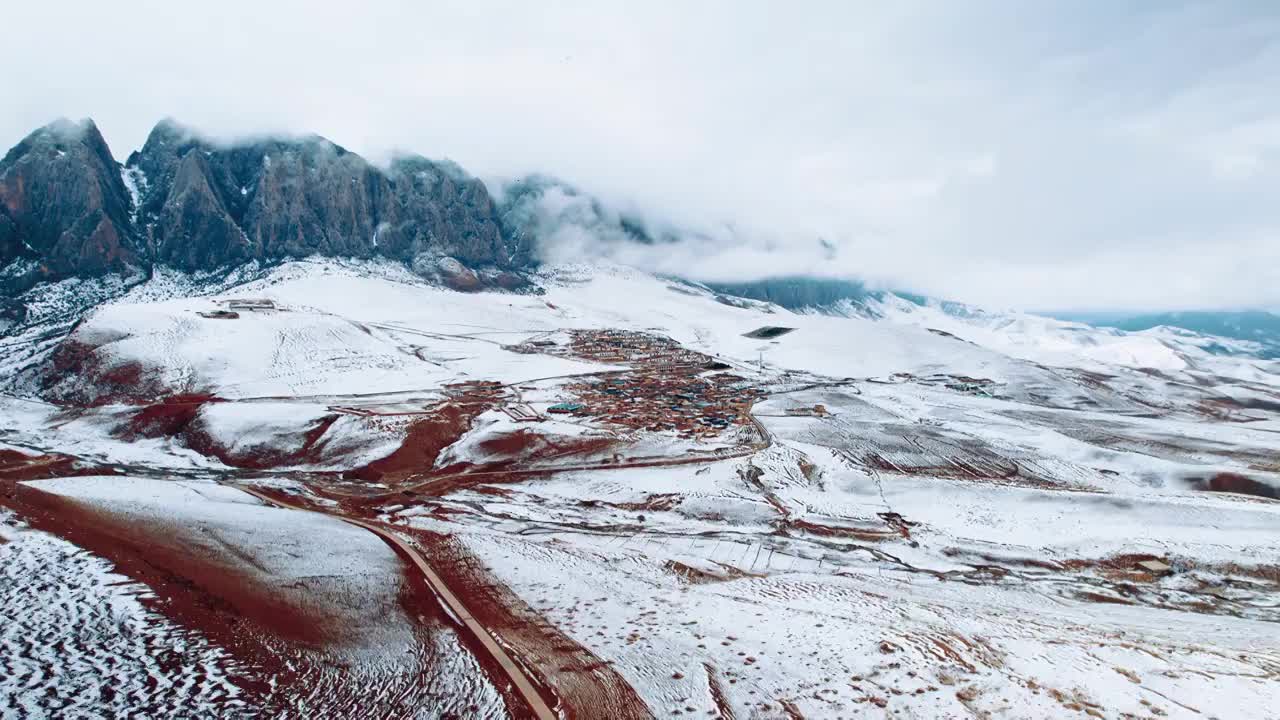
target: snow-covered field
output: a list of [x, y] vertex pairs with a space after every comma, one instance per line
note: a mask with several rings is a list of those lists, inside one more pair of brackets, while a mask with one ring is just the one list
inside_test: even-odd
[[[462, 493], [449, 498], [458, 513], [445, 522], [402, 509], [414, 524], [460, 535], [496, 574], [575, 638], [618, 666], [659, 714], [714, 712], [720, 695], [740, 714], [794, 707], [805, 717], [853, 716], [881, 705], [909, 717], [963, 717], [988, 711], [1018, 717], [1067, 717], [1087, 707], [1106, 717], [1153, 715], [1269, 718], [1280, 680], [1274, 561], [1280, 554], [1280, 504], [1233, 499], [1060, 492], [941, 479], [874, 476], [822, 458], [816, 447], [785, 443], [753, 461], [765, 471], [752, 481], [747, 462], [726, 462], [703, 468], [643, 469], [571, 474], [525, 483], [503, 495]], [[1152, 578], [1131, 563], [1113, 571], [1097, 563], [1124, 553], [1147, 553], [1183, 567], [1165, 577]], [[910, 524], [908, 538], [893, 532], [880, 513], [895, 513]], [[796, 466], [798, 446], [819, 469], [810, 480]]]
[[[499, 576], [580, 641], [613, 662], [659, 715], [706, 716], [725, 704], [740, 716], [785, 717], [789, 707], [804, 717], [851, 717], [885, 708], [903, 717], [962, 717], [1005, 714], [1011, 717], [1070, 717], [1088, 707], [1102, 717], [1147, 716], [1246, 718], [1271, 718], [1280, 666], [1273, 624], [1192, 615], [1175, 620], [1167, 611], [1093, 605], [1047, 597], [1035, 587], [1000, 589], [871, 567], [856, 569], [815, 563], [811, 557], [776, 553], [753, 542], [637, 535], [612, 543], [588, 536], [557, 534], [534, 541], [508, 532], [468, 535], [468, 542]], [[737, 565], [749, 567], [737, 574], [716, 570]], [[698, 570], [671, 570], [675, 562]]]
[[[432, 672], [434, 692], [472, 696], [483, 714], [502, 714], [502, 696], [443, 621], [423, 628], [400, 607], [404, 571], [393, 553], [369, 532], [320, 516], [269, 509], [225, 483], [255, 484], [293, 493], [314, 506], [453, 536], [491, 576], [568, 637], [620, 673], [655, 716], [792, 717], [1274, 717], [1280, 690], [1280, 365], [1210, 339], [1158, 330], [1130, 334], [1011, 313], [960, 313], [904, 302], [838, 315], [789, 312], [763, 303], [727, 304], [703, 289], [620, 268], [559, 267], [542, 272], [543, 294], [459, 293], [432, 287], [389, 265], [308, 260], [214, 285], [201, 294], [165, 275], [103, 304], [70, 334], [74, 355], [24, 329], [0, 343], [12, 397], [0, 398], [0, 440], [27, 452], [60, 452], [117, 475], [31, 483], [217, 561], [259, 587], [282, 587], [286, 605], [340, 617], [345, 633], [331, 646], [361, 684], [399, 673], [379, 658], [408, 655]], [[697, 395], [716, 371], [757, 394], [751, 417], [704, 438], [607, 417], [635, 406], [677, 413], [712, 406]], [[660, 359], [608, 362], [573, 355], [570, 330], [634, 330], [702, 354], [720, 369], [665, 370]], [[548, 414], [590, 380], [615, 407]], [[275, 309], [239, 309], [237, 319], [201, 317], [245, 298], [268, 300]], [[677, 388], [656, 404], [627, 392], [670, 381]], [[792, 329], [770, 340], [744, 336], [766, 325]], [[337, 687], [341, 672], [316, 686]]]
[[[394, 552], [372, 534], [322, 514], [269, 507], [240, 490], [209, 482], [155, 480], [126, 477], [75, 477], [28, 482], [28, 486], [72, 501], [109, 535], [145, 548], [152, 563], [175, 576], [213, 607], [231, 606], [227, 618], [244, 618], [248, 624], [235, 632], [260, 639], [275, 662], [256, 658], [250, 679], [271, 689], [248, 696], [249, 709], [291, 714], [351, 716], [361, 707], [406, 707], [429, 697], [433, 704], [427, 711], [404, 711], [404, 717], [440, 717], [469, 712], [478, 717], [503, 717], [503, 701], [448, 624], [402, 603], [408, 589], [403, 564]], [[162, 622], [151, 628], [156, 613], [123, 604], [124, 610], [83, 606], [73, 598], [60, 600], [55, 607], [101, 615], [120, 626], [125, 637], [138, 633], [137, 645], [158, 632], [160, 642], [177, 633]], [[57, 686], [60, 674], [74, 672], [82, 661], [75, 656], [64, 658], [29, 636], [44, 667], [46, 685]], [[211, 670], [201, 667], [188, 671], [195, 679], [173, 676], [167, 681], [193, 693], [239, 693], [234, 685], [228, 690], [206, 678]], [[150, 664], [142, 670], [169, 678], [165, 655], [138, 647], [135, 653]], [[30, 564], [59, 559], [32, 554], [27, 564], [15, 564], [6, 579], [17, 589], [22, 574], [32, 574]], [[14, 607], [43, 624], [58, 618], [44, 616], [43, 603], [27, 601], [26, 607]], [[206, 650], [182, 661], [228, 662], [226, 652]], [[70, 547], [83, 564], [101, 561], [43, 534], [43, 542]], [[80, 636], [80, 653], [93, 657], [96, 635]], [[193, 698], [167, 700], [178, 714], [184, 706], [200, 712]], [[223, 717], [239, 712], [233, 704], [210, 714]], [[121, 612], [134, 612], [139, 618], [121, 617]], [[115, 593], [128, 600], [127, 589]], [[203, 647], [196, 636], [191, 647]], [[26, 695], [25, 685], [14, 694]]]
[[240, 671], [228, 653], [141, 603], [149, 590], [114, 572], [111, 564], [58, 537], [28, 528], [12, 514], [0, 508], [0, 644], [0, 716], [8, 720], [136, 715], [202, 717], [224, 717], [250, 711], [229, 676]]

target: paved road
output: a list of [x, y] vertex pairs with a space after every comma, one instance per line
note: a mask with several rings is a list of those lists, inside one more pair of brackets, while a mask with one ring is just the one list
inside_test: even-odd
[[[461, 600], [454, 594], [418, 551], [394, 533], [377, 524], [327, 513], [323, 513], [367, 530], [375, 534], [401, 553], [420, 571], [437, 597], [474, 637], [508, 677], [520, 695], [538, 720], [558, 720], [558, 716], [546, 703], [536, 689], [528, 676], [495, 639], [494, 635], [473, 617]], [[239, 486], [241, 490], [273, 506], [309, 512], [321, 512], [278, 500], [247, 487]]]

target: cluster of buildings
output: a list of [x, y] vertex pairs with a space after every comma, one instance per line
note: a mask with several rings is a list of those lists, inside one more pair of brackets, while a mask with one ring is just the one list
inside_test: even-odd
[[568, 386], [581, 403], [575, 414], [591, 416], [610, 423], [641, 430], [674, 432], [684, 439], [716, 437], [729, 428], [748, 424], [750, 406], [764, 394], [741, 377], [727, 373], [703, 374], [697, 369], [664, 370], [660, 369], [645, 369], [621, 376]]
[[273, 300], [258, 298], [233, 298], [223, 301], [227, 309], [219, 309], [198, 312], [198, 315], [203, 318], [228, 320], [239, 319], [241, 312], [273, 312], [280, 309]]
[[608, 364], [630, 365], [634, 370], [605, 376], [567, 386], [574, 399], [551, 406], [547, 413], [587, 417], [638, 430], [674, 432], [687, 439], [716, 437], [728, 429], [748, 424], [750, 407], [765, 394], [744, 378], [724, 371], [731, 367], [710, 356], [687, 349], [668, 337], [636, 331], [613, 329], [568, 331], [568, 338], [560, 342], [543, 338], [512, 349], [523, 352], [538, 352]]
[[446, 384], [442, 387], [443, 394], [451, 400], [480, 401], [492, 403], [503, 397], [507, 394], [507, 390], [500, 382], [484, 380], [474, 380], [456, 383]]
[[227, 301], [227, 307], [232, 311], [254, 311], [252, 312], [274, 311], [279, 309], [273, 300], [262, 298], [234, 298]]
[[[993, 380], [985, 378], [976, 378], [962, 375], [936, 374], [921, 377], [905, 372], [898, 372], [891, 375], [888, 382], [893, 383], [913, 382], [926, 385], [941, 386], [955, 392], [987, 398], [995, 397], [998, 386]], [[885, 382], [872, 379], [867, 379], [871, 382]]]
[[684, 348], [673, 340], [664, 336], [635, 331], [612, 329], [569, 330], [566, 343], [547, 339], [532, 340], [509, 349], [519, 352], [542, 353], [591, 361], [606, 364], [629, 364], [639, 366], [681, 366], [702, 367], [714, 361], [708, 356]]

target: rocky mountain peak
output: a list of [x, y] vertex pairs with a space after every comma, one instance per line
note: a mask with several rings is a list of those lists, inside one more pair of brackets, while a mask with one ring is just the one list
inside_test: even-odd
[[131, 220], [132, 202], [120, 170], [97, 126], [89, 118], [78, 122], [60, 119], [31, 133], [0, 160], [0, 253], [6, 287], [21, 289], [43, 279], [73, 276], [90, 276], [131, 270], [139, 263], [139, 241]]
[[0, 161], [0, 254], [4, 277], [23, 276], [22, 289], [41, 279], [99, 275], [157, 263], [189, 271], [222, 269], [251, 261], [272, 262], [311, 255], [393, 259], [416, 267], [436, 267], [438, 258], [451, 258], [487, 278], [531, 264], [532, 251], [523, 237], [504, 228], [497, 206], [484, 184], [455, 164], [412, 155], [399, 155], [384, 169], [358, 155], [320, 136], [262, 137], [226, 142], [210, 139], [169, 117], [155, 125], [141, 149], [131, 154], [123, 169], [115, 160], [93, 121], [57, 121], [29, 135]]

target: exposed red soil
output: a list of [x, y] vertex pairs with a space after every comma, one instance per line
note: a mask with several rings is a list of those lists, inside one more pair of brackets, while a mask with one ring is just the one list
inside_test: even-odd
[[[149, 587], [155, 596], [139, 598], [150, 608], [199, 633], [230, 652], [248, 673], [231, 678], [252, 698], [265, 698], [271, 689], [262, 679], [274, 675], [285, 684], [298, 676], [269, 644], [270, 628], [314, 645], [325, 638], [319, 628], [302, 621], [289, 608], [270, 603], [259, 603], [249, 582], [220, 566], [192, 557], [172, 543], [157, 542], [154, 536], [119, 519], [109, 518], [79, 503], [20, 484], [9, 484], [0, 495], [0, 503], [18, 513], [32, 528], [52, 533], [113, 563], [115, 571]], [[245, 608], [254, 614], [247, 617]]]
[[115, 435], [123, 439], [170, 437], [175, 437], [183, 433], [197, 417], [205, 403], [222, 402], [222, 399], [210, 394], [184, 394], [165, 398], [162, 402], [146, 406], [134, 413], [128, 424], [116, 430]]
[[877, 515], [890, 526], [897, 530], [903, 539], [910, 540], [911, 536], [910, 528], [918, 524], [907, 520], [897, 513], [893, 512], [882, 512]]
[[516, 595], [491, 578], [478, 561], [456, 540], [448, 536], [419, 529], [396, 528], [413, 537], [442, 579], [466, 604], [473, 616], [502, 639], [546, 692], [543, 696], [569, 720], [601, 718], [627, 720], [653, 717], [633, 688], [606, 662], [562, 633]]
[[456, 442], [469, 430], [474, 419], [488, 407], [485, 403], [463, 403], [445, 402], [436, 407], [433, 412], [412, 424], [400, 448], [391, 454], [352, 472], [351, 476], [364, 480], [393, 484], [416, 474], [429, 473], [443, 450]]
[[1103, 577], [1116, 583], [1121, 583], [1117, 587], [1131, 586], [1132, 583], [1152, 583], [1158, 580], [1159, 574], [1141, 567], [1137, 563], [1149, 561], [1167, 562], [1167, 558], [1146, 554], [1120, 554], [1098, 559], [1071, 559], [1062, 561], [1061, 566], [1070, 571], [1093, 570]]
[[709, 571], [674, 560], [668, 560], [664, 565], [665, 569], [684, 581], [691, 584], [703, 584], [721, 582], [750, 577], [763, 577], [762, 575], [746, 572], [734, 566], [716, 563], [720, 569], [719, 573]]
[[337, 413], [324, 415], [299, 432], [296, 448], [290, 449], [265, 446], [257, 446], [247, 449], [234, 449], [208, 433], [199, 422], [200, 413], [207, 404], [229, 402], [215, 395], [204, 393], [170, 395], [159, 402], [146, 405], [133, 412], [127, 421], [112, 431], [115, 437], [125, 440], [141, 438], [174, 438], [180, 440], [189, 448], [206, 456], [215, 458], [229, 466], [250, 469], [269, 469], [324, 462], [324, 435], [339, 417]]
[[[431, 415], [414, 423], [401, 447], [394, 453], [348, 474], [361, 480], [378, 481], [394, 486], [412, 483], [412, 496], [441, 497], [460, 489], [518, 482], [543, 476], [552, 470], [535, 467], [538, 461], [604, 453], [616, 444], [616, 440], [605, 437], [548, 437], [522, 430], [486, 440], [480, 444], [486, 451], [499, 457], [483, 464], [460, 462], [438, 468], [434, 466], [441, 452], [459, 440], [470, 428], [472, 421], [489, 406], [478, 403], [444, 403]], [[353, 507], [357, 508], [377, 503], [377, 497], [366, 501], [355, 501]], [[535, 465], [527, 469], [514, 469], [519, 466]]]
[[[25, 486], [18, 486], [16, 502], [23, 507], [23, 516], [35, 527], [53, 532], [118, 564], [139, 565], [163, 583], [176, 583], [204, 604], [224, 614], [223, 621], [308, 647], [321, 647], [335, 639], [336, 621], [315, 608], [295, 606], [261, 587], [235, 564], [219, 558], [202, 556], [179, 537], [174, 537], [153, 526], [144, 526], [86, 503]], [[188, 609], [179, 606], [179, 613]]]
[[490, 485], [480, 485], [471, 489], [476, 493], [498, 497], [508, 498], [514, 495], [513, 491], [506, 488]]
[[1079, 598], [1097, 603], [1107, 604], [1130, 605], [1135, 605], [1136, 603], [1132, 601], [1102, 594], [1090, 591], [1082, 591], [1075, 593]]
[[735, 715], [719, 681], [718, 674], [713, 666], [708, 663], [704, 663], [704, 668], [707, 674], [708, 685], [709, 691], [719, 713], [719, 717], [723, 720], [735, 720]]
[[896, 528], [883, 530], [833, 526], [813, 522], [802, 519], [791, 519], [786, 523], [791, 527], [814, 534], [832, 537], [842, 537], [871, 542], [878, 542], [900, 536], [900, 532]]
[[485, 440], [478, 444], [479, 449], [488, 455], [509, 456], [516, 456], [527, 452], [540, 445], [540, 436], [527, 430], [519, 430], [512, 433], [502, 434]]
[[181, 434], [188, 447], [204, 455], [213, 457], [230, 466], [249, 469], [267, 469], [323, 462], [325, 445], [323, 441], [324, 435], [338, 418], [338, 414], [328, 414], [317, 419], [301, 433], [299, 445], [293, 449], [265, 446], [256, 446], [246, 450], [235, 450], [222, 444], [218, 439], [211, 436], [195, 423], [187, 425]]
[[[805, 720], [803, 715], [795, 704], [789, 700], [784, 699], [779, 701], [779, 703], [784, 711], [791, 720]], [[883, 703], [877, 703], [879, 706], [883, 707]], [[876, 702], [874, 698], [872, 702]]]
[[1062, 561], [1061, 565], [1065, 568], [1072, 570], [1091, 568], [1098, 568], [1112, 570], [1138, 570], [1138, 563], [1149, 561], [1162, 561], [1161, 557], [1149, 554], [1129, 553], [1115, 555], [1099, 559], [1070, 559]]
[[[401, 607], [409, 618], [417, 618], [420, 622], [428, 618], [433, 622], [457, 626], [444, 610], [441, 602], [420, 572], [413, 568], [405, 557], [401, 557], [405, 564], [407, 581], [399, 597]], [[484, 670], [490, 681], [502, 696], [509, 716], [512, 720], [536, 720], [536, 716], [508, 679], [502, 668], [483, 650], [469, 633], [459, 631], [458, 638]], [[429, 637], [422, 637], [421, 642], [430, 643]], [[399, 556], [399, 549], [389, 545]], [[429, 631], [421, 630], [420, 634], [425, 635]]]
[[522, 429], [514, 432], [497, 435], [479, 443], [477, 448], [484, 453], [487, 464], [502, 467], [516, 461], [529, 462], [603, 453], [616, 445], [617, 441], [612, 438], [600, 437], [547, 436], [527, 429]]
[[330, 510], [313, 501], [312, 497], [305, 493], [291, 493], [278, 488], [253, 484], [252, 491], [257, 494], [265, 496], [275, 502], [288, 506], [294, 506], [313, 511], [326, 513]]
[[57, 454], [29, 455], [13, 450], [0, 449], [0, 492], [12, 493], [14, 489], [9, 483], [31, 480], [60, 477], [112, 474], [110, 469], [84, 465], [71, 457]]
[[1232, 563], [1216, 564], [1191, 561], [1187, 563], [1196, 568], [1218, 573], [1229, 576], [1245, 576], [1271, 583], [1280, 589], [1280, 564], [1249, 566]]
[[69, 337], [56, 347], [50, 358], [51, 365], [49, 375], [55, 377], [77, 373], [95, 366], [98, 361], [96, 354], [97, 347], [79, 341]]
[[99, 376], [102, 381], [118, 386], [138, 386], [142, 379], [143, 371], [142, 366], [136, 362], [126, 362], [111, 367], [103, 371]]
[[608, 507], [630, 512], [643, 511], [669, 511], [680, 505], [683, 499], [682, 495], [675, 493], [663, 493], [661, 494], [649, 494], [644, 501], [636, 502], [614, 502], [591, 499], [579, 500], [577, 504], [583, 507]]
[[[419, 621], [418, 634], [422, 643], [430, 648], [434, 644], [430, 637], [433, 625], [448, 625], [457, 630], [457, 638], [481, 666], [493, 685], [503, 697], [508, 716], [517, 720], [535, 720], [537, 716], [509, 679], [507, 672], [466, 626], [446, 610], [444, 601], [434, 591], [414, 562], [397, 543], [379, 535], [391, 550], [399, 556], [405, 569], [406, 584], [399, 596], [400, 605], [408, 616]], [[286, 493], [277, 489], [255, 487], [250, 492], [287, 507], [299, 507], [317, 511], [317, 506], [307, 497]], [[345, 517], [367, 530], [371, 529], [365, 523], [374, 523], [379, 525], [371, 513], [353, 512]], [[342, 519], [342, 514], [331, 513], [327, 508], [318, 510]], [[549, 702], [555, 698], [548, 691], [543, 693]], [[429, 694], [431, 690], [429, 686], [424, 688]], [[478, 712], [478, 708], [472, 708], [472, 712]]]
[[[101, 347], [78, 341], [74, 333], [59, 344], [50, 357], [50, 363], [42, 379], [47, 395], [58, 401], [78, 406], [91, 407], [117, 403], [142, 404], [173, 394], [175, 390], [163, 386], [154, 375], [136, 361], [112, 363], [105, 359]], [[62, 386], [63, 380], [74, 378], [75, 382]]]
[[727, 578], [675, 560], [669, 560], [664, 564], [664, 568], [686, 582], [696, 584], [701, 584], [725, 581]]
[[[475, 465], [468, 463], [458, 463], [436, 469], [430, 473], [401, 475], [396, 480], [401, 483], [416, 482], [407, 489], [411, 495], [440, 496], [461, 487], [474, 488], [488, 484], [501, 483], [508, 484], [548, 476], [555, 472], [570, 470], [591, 470], [617, 468], [631, 469], [705, 463], [709, 461], [708, 455], [671, 457], [638, 461], [629, 458], [616, 463], [603, 463], [519, 469], [502, 464], [494, 465]], [[365, 493], [362, 497], [368, 501], [384, 502], [398, 494], [405, 494], [405, 490]], [[710, 459], [722, 460], [731, 457], [743, 457], [750, 450], [733, 455], [719, 454]], [[352, 497], [348, 494], [333, 498]], [[491, 489], [481, 492], [499, 492]]]
[[[314, 675], [342, 671], [323, 650], [344, 640], [344, 622], [311, 603], [286, 599], [241, 570], [234, 560], [203, 556], [181, 539], [150, 525], [145, 526], [82, 502], [0, 479], [0, 504], [12, 508], [35, 529], [53, 533], [113, 563], [115, 571], [149, 587], [155, 596], [141, 598], [151, 609], [198, 633], [231, 653], [238, 665], [232, 680], [245, 691], [247, 704], [269, 717], [287, 714], [289, 699], [309, 695]], [[413, 715], [413, 702], [429, 701], [434, 691], [429, 666], [418, 666], [418, 674], [405, 676], [403, 690], [379, 693], [379, 702], [395, 701], [396, 707], [373, 703], [355, 686], [350, 697], [327, 695], [320, 699], [340, 717], [407, 717]], [[405, 566], [406, 581], [397, 599], [406, 616], [414, 621], [420, 643], [432, 647], [431, 634], [451, 621], [419, 574]], [[532, 717], [497, 668], [485, 668], [504, 698], [511, 717], [521, 720]], [[287, 496], [288, 502], [297, 504], [299, 497]], [[469, 649], [484, 664], [483, 655]]]
[[1280, 499], [1280, 487], [1269, 485], [1240, 474], [1224, 472], [1213, 476], [1206, 481], [1201, 478], [1194, 481], [1199, 489], [1211, 492], [1217, 492], [1241, 494], [1270, 499]]

